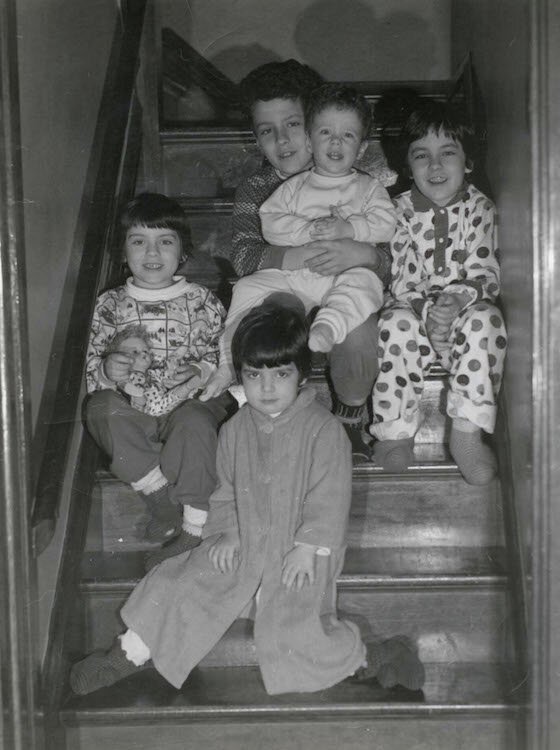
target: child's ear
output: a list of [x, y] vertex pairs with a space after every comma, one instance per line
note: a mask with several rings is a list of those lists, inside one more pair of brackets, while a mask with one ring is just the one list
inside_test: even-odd
[[364, 140], [361, 144], [358, 151], [356, 159], [361, 159], [365, 153], [366, 150], [368, 146], [368, 141]]
[[474, 166], [473, 162], [470, 159], [466, 161], [465, 172], [465, 174], [469, 174], [473, 172]]
[[309, 153], [312, 154], [312, 147], [310, 138], [308, 133], [306, 131], [306, 137], [305, 135], [306, 141], [306, 148]]

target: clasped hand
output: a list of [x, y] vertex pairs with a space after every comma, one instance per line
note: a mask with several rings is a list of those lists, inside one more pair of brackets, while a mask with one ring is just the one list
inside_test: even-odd
[[350, 222], [343, 218], [338, 207], [330, 206], [331, 216], [314, 219], [310, 234], [313, 240], [353, 239], [354, 235], [354, 230]]
[[458, 315], [462, 308], [462, 300], [453, 294], [446, 293], [442, 293], [428, 311], [426, 323], [426, 329], [428, 337], [435, 351], [442, 352], [449, 348], [449, 338], [452, 324]]

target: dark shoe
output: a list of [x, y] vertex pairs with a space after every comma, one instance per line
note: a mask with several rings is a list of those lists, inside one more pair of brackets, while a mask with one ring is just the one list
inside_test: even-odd
[[359, 464], [371, 461], [371, 445], [364, 440], [364, 434], [361, 422], [349, 422], [341, 421], [342, 425], [352, 445], [352, 456], [354, 464]]
[[400, 473], [405, 472], [414, 460], [414, 438], [405, 438], [394, 440], [379, 440], [375, 442], [373, 453], [375, 462], [379, 465], [386, 471], [393, 473]]
[[195, 548], [201, 544], [201, 537], [196, 536], [182, 530], [179, 536], [163, 545], [161, 549], [147, 554], [145, 558], [145, 569], [147, 573], [154, 567], [163, 561], [167, 559], [183, 553]]
[[107, 651], [98, 651], [94, 652], [71, 668], [69, 681], [72, 691], [79, 695], [85, 695], [101, 688], [109, 686], [124, 678], [153, 666], [151, 660], [142, 666], [137, 666], [127, 658], [120, 645], [118, 638], [112, 648]]
[[419, 658], [416, 647], [412, 641], [405, 636], [396, 636], [385, 641], [366, 644], [367, 652], [367, 665], [359, 669], [354, 676], [354, 681], [363, 682], [375, 678], [385, 688], [392, 688], [399, 685], [413, 691], [419, 691], [425, 683], [425, 669]]

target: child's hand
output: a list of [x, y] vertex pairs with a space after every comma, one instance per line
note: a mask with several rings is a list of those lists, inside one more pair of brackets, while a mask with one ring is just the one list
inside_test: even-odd
[[223, 368], [220, 368], [214, 372], [205, 385], [199, 397], [199, 401], [205, 401], [219, 396], [234, 382], [234, 378], [228, 366]]
[[354, 230], [351, 224], [341, 216], [339, 209], [335, 206], [330, 206], [331, 216], [317, 219], [313, 223], [310, 234], [313, 240], [323, 240], [342, 239], [347, 238], [352, 239], [354, 236]]
[[462, 300], [458, 295], [447, 293], [442, 293], [430, 309], [429, 316], [437, 323], [444, 326], [450, 326], [452, 322], [456, 319], [464, 304]]
[[443, 325], [437, 322], [431, 315], [433, 306], [428, 313], [426, 324], [426, 329], [427, 335], [434, 350], [440, 353], [448, 349], [449, 349], [449, 342], [450, 326]]
[[165, 386], [168, 388], [184, 383], [192, 377], [200, 374], [200, 368], [194, 365], [188, 363], [173, 356], [168, 357], [165, 377], [163, 381]]
[[307, 579], [310, 585], [313, 585], [315, 581], [315, 548], [312, 546], [300, 545], [296, 545], [284, 557], [282, 568], [282, 583], [290, 590], [300, 591], [305, 584]]
[[234, 532], [227, 532], [220, 535], [219, 539], [211, 545], [208, 551], [209, 558], [214, 568], [222, 573], [234, 572], [239, 567], [239, 561], [240, 541], [238, 533]]
[[104, 373], [107, 378], [115, 383], [121, 383], [128, 380], [134, 358], [133, 355], [122, 352], [114, 352], [107, 355], [103, 360], [103, 367]]
[[179, 384], [170, 389], [180, 400], [191, 398], [201, 389], [202, 381], [203, 380], [199, 373], [185, 382]]

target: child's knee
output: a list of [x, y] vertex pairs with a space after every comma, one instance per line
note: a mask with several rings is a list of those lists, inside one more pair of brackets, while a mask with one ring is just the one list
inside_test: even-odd
[[97, 391], [88, 396], [85, 406], [85, 413], [86, 423], [90, 425], [108, 421], [112, 415], [120, 414], [128, 405], [123, 396], [112, 390], [107, 389], [105, 390]]

